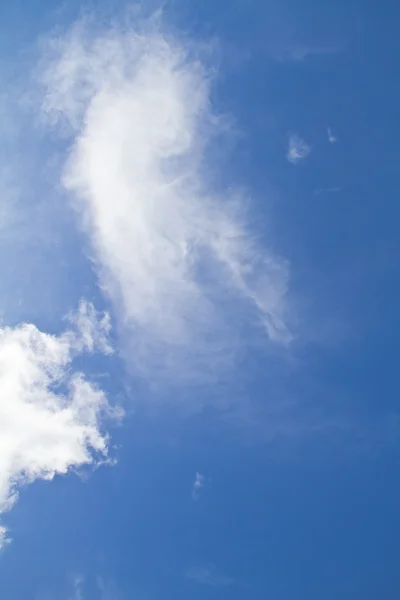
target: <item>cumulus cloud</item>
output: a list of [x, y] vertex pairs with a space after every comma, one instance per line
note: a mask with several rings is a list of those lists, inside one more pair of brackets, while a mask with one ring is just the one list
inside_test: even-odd
[[[78, 312], [73, 319], [79, 328], [72, 328], [59, 336], [43, 333], [33, 324], [22, 324], [14, 328], [0, 327], [0, 516], [15, 504], [20, 486], [41, 479], [51, 480], [56, 474], [66, 474], [71, 467], [93, 464], [107, 458], [107, 436], [101, 432], [100, 421], [102, 415], [114, 415], [103, 392], [85, 379], [82, 373], [72, 371], [73, 358], [82, 352], [111, 351], [106, 342], [109, 325], [107, 317], [100, 317], [89, 303], [81, 302]], [[7, 541], [5, 527], [0, 525], [0, 547]]]
[[48, 41], [38, 77], [42, 85], [42, 115], [58, 132], [71, 137], [62, 180], [92, 245], [92, 255], [102, 288], [111, 300], [130, 351], [129, 356], [140, 367], [179, 365], [181, 374], [188, 373], [187, 364], [190, 356], [204, 356], [209, 363], [231, 346], [234, 318], [228, 325], [226, 316], [227, 298], [232, 312], [234, 298], [242, 309], [245, 303], [250, 314], [257, 316], [270, 340], [286, 343], [291, 337], [286, 322], [287, 264], [257, 242], [248, 225], [248, 200], [238, 193], [221, 193], [214, 190], [207, 175], [212, 144], [220, 130], [221, 120], [212, 108], [210, 87], [212, 76], [199, 55], [163, 30], [160, 20], [155, 18], [134, 28], [116, 26], [106, 31], [80, 22], [63, 35]]
[[310, 154], [311, 148], [306, 142], [296, 135], [292, 135], [289, 140], [289, 145], [287, 154], [287, 158], [289, 162], [295, 164], [304, 159]]

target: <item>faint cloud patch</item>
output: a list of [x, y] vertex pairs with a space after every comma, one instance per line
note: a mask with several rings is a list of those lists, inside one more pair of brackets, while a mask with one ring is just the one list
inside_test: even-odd
[[314, 194], [317, 196], [321, 194], [332, 193], [338, 193], [342, 191], [342, 187], [340, 186], [335, 186], [337, 187], [319, 188], [318, 188], [314, 190]]
[[[7, 235], [7, 230], [11, 226], [15, 224], [16, 220], [21, 218], [16, 209], [18, 204], [19, 194], [18, 186], [13, 175], [10, 167], [0, 163], [0, 231], [2, 235]], [[5, 160], [1, 158], [1, 163], [5, 162]]]
[[200, 566], [189, 569], [187, 573], [187, 578], [200, 584], [209, 586], [214, 587], [227, 587], [233, 585], [236, 581], [234, 578], [224, 575], [218, 572], [217, 568], [213, 565], [206, 566]]
[[78, 577], [75, 577], [72, 586], [73, 584], [73, 591], [71, 595], [69, 596], [68, 600], [84, 600], [83, 589], [84, 581], [85, 581], [83, 577], [81, 576], [76, 576]]
[[300, 44], [288, 44], [287, 46], [271, 48], [269, 52], [269, 57], [279, 62], [286, 62], [288, 61], [301, 62], [313, 56], [334, 55], [340, 52], [342, 48], [339, 44], [330, 46], [311, 46], [305, 45], [298, 43]]
[[196, 472], [195, 480], [194, 481], [192, 487], [192, 496], [193, 500], [197, 501], [199, 497], [200, 491], [204, 486], [205, 484], [205, 480], [204, 475], [198, 472]]
[[[72, 585], [72, 592], [68, 595], [67, 600], [88, 600], [89, 598], [93, 598], [93, 600], [122, 600], [123, 597], [117, 587], [114, 583], [101, 577], [97, 577], [95, 582], [92, 582], [81, 575], [80, 575], [73, 578]], [[90, 593], [88, 591], [89, 587], [94, 590]]]
[[296, 164], [300, 161], [305, 159], [309, 155], [311, 151], [311, 146], [309, 145], [302, 139], [296, 135], [292, 135], [289, 140], [289, 145], [287, 155], [287, 160], [292, 163]]
[[328, 139], [331, 144], [333, 144], [337, 142], [338, 140], [336, 136], [332, 133], [332, 130], [329, 126], [327, 129]]
[[106, 580], [98, 576], [97, 581], [97, 588], [100, 594], [99, 600], [122, 600], [123, 597], [115, 583], [112, 581]]

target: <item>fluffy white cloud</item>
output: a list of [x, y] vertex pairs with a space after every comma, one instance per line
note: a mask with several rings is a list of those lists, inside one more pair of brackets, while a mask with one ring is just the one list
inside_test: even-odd
[[[51, 479], [57, 474], [66, 474], [71, 467], [77, 467], [105, 459], [107, 455], [107, 436], [102, 433], [100, 427], [100, 416], [106, 413], [111, 416], [112, 412], [104, 393], [86, 380], [82, 374], [71, 369], [73, 358], [82, 352], [111, 351], [106, 341], [109, 325], [107, 317], [100, 318], [91, 305], [82, 301], [77, 314], [73, 318], [77, 327], [57, 336], [47, 334], [40, 331], [32, 324], [23, 324], [13, 328], [6, 327], [0, 328], [0, 514], [9, 510], [17, 499], [18, 488], [37, 479]], [[5, 528], [0, 525], [0, 548], [7, 539]]]
[[100, 31], [81, 22], [63, 36], [48, 42], [40, 70], [43, 115], [57, 130], [72, 137], [62, 181], [71, 196], [83, 226], [90, 238], [102, 288], [113, 302], [120, 325], [129, 340], [130, 356], [139, 366], [176, 364], [202, 352], [208, 361], [229, 348], [233, 319], [225, 319], [226, 300], [235, 298], [259, 316], [269, 337], [277, 342], [287, 342], [291, 337], [285, 322], [285, 298], [288, 276], [288, 265], [257, 244], [248, 227], [246, 198], [234, 193], [221, 194], [213, 191], [206, 175], [210, 144], [219, 130], [221, 121], [211, 108], [210, 91], [211, 75], [199, 58], [186, 50], [177, 39], [163, 32], [159, 20], [153, 19], [135, 29], [126, 27]]
[[305, 159], [309, 155], [311, 151], [311, 147], [303, 140], [296, 135], [292, 135], [289, 140], [289, 146], [287, 156], [288, 161], [295, 164], [301, 160]]

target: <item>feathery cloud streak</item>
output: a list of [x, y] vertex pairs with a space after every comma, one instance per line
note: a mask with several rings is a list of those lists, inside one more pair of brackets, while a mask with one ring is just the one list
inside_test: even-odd
[[[31, 324], [23, 324], [13, 328], [0, 328], [0, 515], [10, 509], [17, 499], [19, 487], [38, 479], [51, 479], [57, 474], [66, 474], [71, 467], [77, 467], [105, 459], [107, 455], [107, 436], [102, 434], [100, 428], [100, 418], [102, 414], [113, 415], [104, 393], [86, 380], [82, 373], [70, 371], [73, 358], [84, 352], [102, 351], [107, 353], [111, 351], [107, 342], [109, 323], [107, 315], [101, 318], [90, 304], [82, 302], [76, 315], [70, 318], [76, 326], [58, 336], [43, 333]], [[0, 526], [0, 547], [7, 541], [6, 528]]]
[[44, 87], [42, 109], [47, 121], [64, 133], [70, 131], [71, 144], [62, 179], [63, 185], [74, 199], [74, 205], [91, 240], [93, 255], [102, 288], [111, 299], [121, 326], [131, 341], [133, 360], [140, 365], [168, 362], [167, 357], [214, 353], [229, 337], [221, 299], [229, 297], [247, 301], [249, 310], [257, 312], [270, 340], [287, 342], [291, 338], [284, 319], [288, 276], [288, 265], [257, 244], [247, 225], [247, 201], [238, 194], [217, 194], [207, 180], [206, 169], [210, 145], [220, 129], [218, 116], [213, 112], [210, 97], [210, 74], [200, 59], [192, 56], [178, 40], [163, 32], [160, 23], [151, 21], [135, 29], [97, 30], [80, 23], [63, 36], [48, 42], [41, 71], [41, 81]]

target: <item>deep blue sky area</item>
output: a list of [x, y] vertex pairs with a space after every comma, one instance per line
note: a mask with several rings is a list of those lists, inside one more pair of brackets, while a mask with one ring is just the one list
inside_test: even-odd
[[[177, 600], [189, 599], [312, 600], [397, 600], [400, 596], [400, 420], [398, 383], [400, 280], [399, 276], [400, 40], [398, 33], [400, 10], [396, 2], [239, 0], [164, 1], [165, 26], [185, 38], [214, 45], [206, 60], [215, 70], [211, 99], [217, 113], [230, 116], [232, 137], [215, 143], [210, 171], [220, 187], [240, 186], [251, 199], [250, 219], [259, 239], [290, 264], [288, 300], [290, 327], [296, 332], [290, 345], [273, 350], [255, 333], [233, 369], [207, 383], [171, 382], [156, 388], [127, 366], [125, 356], [83, 360], [82, 364], [113, 400], [124, 403], [126, 415], [121, 424], [109, 424], [111, 456], [117, 464], [67, 474], [21, 487], [18, 503], [3, 517], [13, 541], [0, 552], [0, 598], [6, 600]], [[63, 315], [84, 295], [101, 309], [108, 306], [86, 254], [88, 245], [54, 180], [56, 168], [34, 188], [26, 179], [36, 173], [38, 158], [53, 149], [56, 163], [64, 141], [48, 140], [27, 112], [7, 117], [8, 97], [25, 86], [39, 40], [55, 27], [67, 28], [84, 12], [119, 16], [130, 4], [122, 1], [81, 4], [74, 0], [64, 6], [56, 0], [15, 1], [0, 5], [0, 77], [4, 82], [2, 122], [22, 121], [15, 141], [9, 131], [0, 142], [1, 166], [11, 157], [31, 166], [19, 173], [37, 232], [33, 242], [24, 228], [9, 252], [10, 236], [0, 228], [0, 310], [5, 326], [32, 320], [42, 330], [58, 334], [64, 327]], [[310, 152], [302, 159], [288, 160], [289, 140], [294, 136], [307, 144]], [[52, 197], [46, 214], [34, 212], [38, 195]], [[55, 243], [42, 243], [50, 224]], [[193, 487], [197, 473], [202, 477], [198, 491]], [[118, 325], [112, 338], [118, 345]]]

